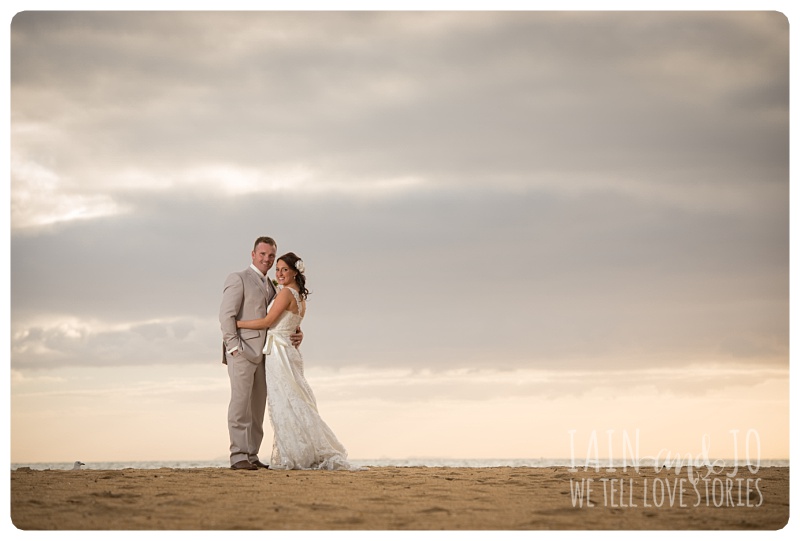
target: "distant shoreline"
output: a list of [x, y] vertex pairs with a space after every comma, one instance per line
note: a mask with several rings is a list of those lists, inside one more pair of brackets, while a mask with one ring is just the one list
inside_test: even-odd
[[[376, 467], [440, 467], [463, 468], [518, 467], [541, 468], [564, 467], [569, 468], [573, 466], [573, 462], [568, 458], [508, 459], [459, 459], [437, 458], [411, 458], [407, 459], [350, 459], [357, 466]], [[81, 469], [112, 470], [132, 468], [136, 469], [183, 468], [225, 468], [230, 465], [226, 458], [204, 461], [117, 461], [87, 462]], [[67, 462], [11, 462], [11, 470], [26, 467], [37, 470], [71, 470], [75, 461]], [[758, 468], [779, 467], [790, 467], [790, 459], [770, 459], [760, 461]], [[633, 461], [612, 460], [613, 468], [635, 468], [638, 464]], [[607, 459], [602, 459], [598, 462], [590, 461], [588, 468], [608, 469], [609, 465]], [[733, 468], [734, 459], [708, 459], [712, 463], [720, 463]], [[638, 463], [639, 468], [653, 468], [656, 464], [651, 460], [641, 459]], [[575, 460], [574, 467], [582, 470], [586, 464], [586, 460]], [[747, 468], [747, 463], [739, 460], [738, 468]], [[703, 467], [701, 463], [693, 467]], [[672, 464], [664, 466], [674, 468]], [[685, 468], [687, 463], [682, 463]]]

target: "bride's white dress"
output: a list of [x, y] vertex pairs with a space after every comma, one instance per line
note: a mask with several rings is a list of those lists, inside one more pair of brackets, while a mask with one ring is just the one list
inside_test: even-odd
[[[318, 413], [315, 397], [304, 375], [303, 359], [298, 349], [291, 345], [289, 337], [301, 322], [305, 313], [298, 314], [285, 310], [268, 331], [266, 344], [264, 348], [269, 416], [274, 433], [270, 469], [323, 469], [328, 470], [345, 469], [352, 470], [359, 469], [347, 462], [347, 451]], [[289, 288], [295, 297], [299, 309], [304, 310], [298, 293]]]

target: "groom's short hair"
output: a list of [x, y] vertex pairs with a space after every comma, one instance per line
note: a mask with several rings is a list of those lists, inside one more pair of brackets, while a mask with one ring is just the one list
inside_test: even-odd
[[253, 251], [255, 251], [257, 247], [260, 243], [265, 243], [277, 248], [277, 244], [276, 244], [275, 240], [270, 237], [264, 236], [260, 237], [258, 237], [255, 242], [254, 245]]

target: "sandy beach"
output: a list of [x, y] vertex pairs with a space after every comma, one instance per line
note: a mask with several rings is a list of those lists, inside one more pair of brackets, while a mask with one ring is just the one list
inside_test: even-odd
[[293, 471], [234, 471], [224, 468], [91, 470], [74, 471], [18, 469], [11, 471], [11, 520], [21, 530], [390, 530], [583, 530], [782, 529], [789, 519], [789, 467], [762, 468], [754, 473], [745, 470], [716, 472], [667, 469], [656, 473], [653, 468], [575, 471], [564, 468], [478, 468], [378, 467], [358, 472]]

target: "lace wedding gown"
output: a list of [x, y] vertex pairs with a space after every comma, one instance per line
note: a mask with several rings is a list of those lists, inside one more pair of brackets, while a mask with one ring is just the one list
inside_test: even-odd
[[[266, 344], [264, 348], [269, 416], [274, 435], [270, 469], [317, 469], [334, 470], [338, 469], [357, 470], [347, 460], [347, 451], [318, 413], [315, 397], [304, 375], [303, 359], [298, 349], [291, 345], [289, 337], [301, 322], [305, 313], [295, 314], [286, 309], [268, 331]], [[302, 311], [303, 304], [298, 293], [289, 287], [297, 302], [298, 308]]]

